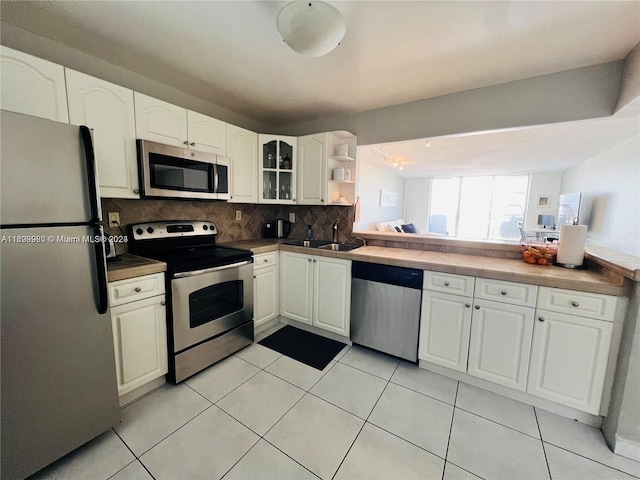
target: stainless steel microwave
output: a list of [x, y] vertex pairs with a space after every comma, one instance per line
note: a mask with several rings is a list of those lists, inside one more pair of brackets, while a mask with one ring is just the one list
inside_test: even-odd
[[142, 197], [165, 197], [185, 199], [220, 200], [229, 200], [231, 196], [230, 188], [231, 182], [230, 158], [221, 156], [162, 144], [145, 140], [138, 140], [137, 145], [139, 170], [140, 190]]

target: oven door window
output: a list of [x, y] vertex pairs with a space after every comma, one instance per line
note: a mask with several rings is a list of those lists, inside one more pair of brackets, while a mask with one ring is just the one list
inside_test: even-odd
[[195, 328], [231, 314], [242, 310], [243, 306], [243, 284], [242, 280], [234, 280], [213, 285], [203, 288], [189, 295], [189, 322], [191, 328]]
[[173, 157], [151, 152], [149, 156], [150, 183], [152, 188], [196, 192], [213, 192], [214, 187], [213, 182], [213, 164], [195, 161]]

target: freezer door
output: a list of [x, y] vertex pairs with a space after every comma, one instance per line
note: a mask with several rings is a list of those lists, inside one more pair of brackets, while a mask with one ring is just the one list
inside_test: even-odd
[[95, 174], [87, 161], [95, 163], [92, 148], [88, 152], [85, 147], [86, 140], [78, 127], [10, 112], [1, 111], [0, 179], [0, 218], [3, 225], [51, 224], [60, 223], [83, 223], [95, 221], [100, 216], [99, 205], [93, 207], [96, 211], [92, 211], [92, 200], [97, 198]]
[[91, 227], [59, 227], [55, 228], [0, 229], [1, 335], [1, 459], [2, 478], [24, 478], [85, 443], [119, 422], [119, 412], [113, 342], [110, 313], [98, 314], [100, 299], [97, 270], [105, 266], [97, 264], [94, 244], [82, 240], [95, 233]]

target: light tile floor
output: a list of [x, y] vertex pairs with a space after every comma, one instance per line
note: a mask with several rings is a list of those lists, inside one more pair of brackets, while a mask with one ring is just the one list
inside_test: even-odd
[[[255, 343], [179, 385], [167, 385], [123, 409], [121, 424], [35, 475], [34, 478], [115, 479], [380, 479], [605, 479], [640, 478], [640, 463], [611, 453], [598, 429], [429, 372], [408, 363], [358, 347], [347, 347], [321, 372]], [[278, 327], [258, 336], [257, 341]]]

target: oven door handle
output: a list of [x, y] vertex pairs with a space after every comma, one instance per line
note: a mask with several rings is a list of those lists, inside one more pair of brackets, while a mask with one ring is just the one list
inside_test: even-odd
[[248, 265], [253, 261], [248, 260], [241, 262], [222, 266], [192, 271], [186, 272], [179, 272], [174, 274], [174, 278], [183, 278], [195, 276], [213, 272], [236, 268], [243, 266]]

